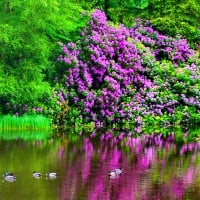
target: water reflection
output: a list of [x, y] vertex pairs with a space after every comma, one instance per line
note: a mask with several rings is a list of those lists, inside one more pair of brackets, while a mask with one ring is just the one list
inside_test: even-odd
[[[102, 136], [95, 132], [89, 137], [82, 136], [77, 140], [70, 139], [65, 135], [44, 140], [27, 141], [19, 140], [10, 141], [0, 140], [0, 173], [8, 170], [12, 171], [16, 175], [17, 179], [14, 183], [0, 182], [0, 195], [4, 200], [11, 199], [30, 200], [34, 199], [63, 200], [133, 200], [181, 199], [200, 199], [199, 187], [200, 185], [200, 142], [191, 142], [187, 144], [177, 145], [173, 134], [166, 138], [162, 138], [161, 134], [143, 135], [139, 137], [133, 137], [131, 133], [122, 133], [118, 136], [114, 137], [111, 132], [106, 131]], [[110, 178], [108, 171], [119, 167], [123, 168], [123, 173], [118, 176]], [[52, 180], [45, 177], [46, 172], [57, 172], [56, 178]], [[33, 171], [37, 171], [42, 173], [41, 179], [35, 179], [31, 176]]]

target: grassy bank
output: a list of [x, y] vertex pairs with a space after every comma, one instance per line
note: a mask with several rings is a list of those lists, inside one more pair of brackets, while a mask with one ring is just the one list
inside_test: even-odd
[[21, 117], [16, 116], [6, 115], [0, 117], [0, 130], [46, 130], [51, 129], [51, 121], [47, 118], [41, 115], [19, 116]]

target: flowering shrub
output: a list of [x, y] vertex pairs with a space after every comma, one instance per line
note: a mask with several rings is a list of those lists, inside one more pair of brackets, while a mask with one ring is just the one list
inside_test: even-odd
[[190, 49], [188, 43], [186, 39], [182, 39], [179, 34], [176, 38], [169, 37], [161, 34], [158, 31], [154, 30], [149, 21], [146, 21], [143, 25], [140, 19], [135, 19], [136, 24], [130, 29], [130, 35], [135, 39], [142, 42], [145, 46], [147, 46], [151, 47], [153, 55], [155, 56], [157, 60], [166, 59], [171, 61], [176, 65], [181, 62], [186, 62], [193, 54], [194, 56], [194, 50]]
[[[99, 10], [92, 13], [91, 18], [87, 25], [82, 32], [80, 40], [76, 43], [70, 43], [62, 45], [63, 53], [58, 59], [66, 64], [66, 77], [65, 84], [68, 91], [69, 106], [78, 108], [80, 118], [89, 121], [119, 122], [124, 121], [131, 121], [140, 126], [144, 122], [148, 121], [148, 116], [158, 117], [163, 115], [166, 121], [166, 116], [174, 116], [177, 108], [181, 106], [186, 113], [188, 106], [194, 107], [194, 112], [199, 112], [200, 106], [200, 96], [199, 92], [200, 82], [200, 69], [198, 61], [195, 56], [194, 51], [190, 49], [185, 39], [168, 37], [160, 34], [151, 27], [149, 23], [142, 25], [139, 20], [134, 27], [128, 29], [122, 25], [116, 26], [107, 23], [105, 14]], [[140, 133], [140, 128], [136, 130]]]

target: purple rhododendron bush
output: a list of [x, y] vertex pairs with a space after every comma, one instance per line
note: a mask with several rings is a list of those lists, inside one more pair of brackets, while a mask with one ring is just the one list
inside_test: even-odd
[[131, 122], [138, 126], [137, 131], [140, 132], [140, 127], [148, 124], [173, 123], [184, 123], [200, 122], [200, 60], [194, 50], [190, 49], [186, 39], [180, 37], [172, 38], [161, 34], [153, 29], [149, 22], [142, 23], [139, 18], [131, 28], [126, 28], [123, 24], [115, 25], [107, 22], [105, 14], [101, 10], [96, 10], [91, 14], [91, 18], [87, 25], [82, 32], [80, 39], [75, 43], [70, 43], [62, 45], [63, 53], [59, 58], [65, 69], [64, 79], [66, 94], [60, 94], [60, 101], [68, 100], [70, 108], [68, 121], [74, 119], [82, 123], [92, 121], [96, 123], [100, 122], [109, 123]]

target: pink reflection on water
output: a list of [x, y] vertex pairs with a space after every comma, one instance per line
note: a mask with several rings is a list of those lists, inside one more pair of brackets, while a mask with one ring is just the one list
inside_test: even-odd
[[194, 169], [195, 168], [190, 166], [187, 170], [183, 178], [183, 182], [188, 184], [192, 184], [192, 183], [194, 179], [194, 177], [196, 174]]
[[107, 191], [104, 184], [104, 180], [102, 179], [97, 179], [99, 178], [95, 179], [95, 182], [93, 183], [92, 190], [89, 190], [88, 197], [89, 200], [96, 200], [101, 199], [108, 200], [110, 199], [110, 195], [108, 191], [108, 189]]
[[83, 161], [83, 165], [82, 174], [81, 172], [83, 183], [85, 184], [87, 180], [90, 173], [90, 166], [93, 153], [93, 146], [87, 138], [84, 140], [83, 149], [85, 153], [85, 158], [84, 156], [82, 163]]
[[[76, 146], [76, 153], [72, 151], [72, 154], [66, 155], [72, 159], [66, 162], [66, 166], [65, 177], [62, 182], [60, 194], [60, 199], [62, 200], [66, 199], [73, 200], [77, 199], [98, 200], [126, 200], [173, 199], [183, 199], [187, 191], [198, 177], [200, 172], [199, 168], [194, 166], [198, 157], [194, 155], [185, 160], [184, 153], [199, 149], [200, 146], [197, 142], [181, 146], [179, 161], [177, 163], [177, 153], [178, 149], [173, 141], [173, 134], [170, 138], [163, 140], [161, 135], [147, 136], [143, 136], [135, 138], [129, 136], [125, 137], [125, 134], [121, 134], [120, 137], [114, 137], [109, 133], [105, 133], [99, 140], [95, 140], [94, 137], [84, 139], [82, 146]], [[110, 179], [108, 175], [109, 170], [113, 169], [121, 166], [124, 170], [121, 176]]]
[[171, 195], [169, 196], [173, 199], [182, 199], [183, 196], [185, 192], [185, 186], [184, 182], [178, 179], [172, 179], [169, 186], [169, 190], [167, 192]]
[[58, 158], [61, 160], [63, 156], [65, 149], [66, 148], [62, 147], [58, 149]]

